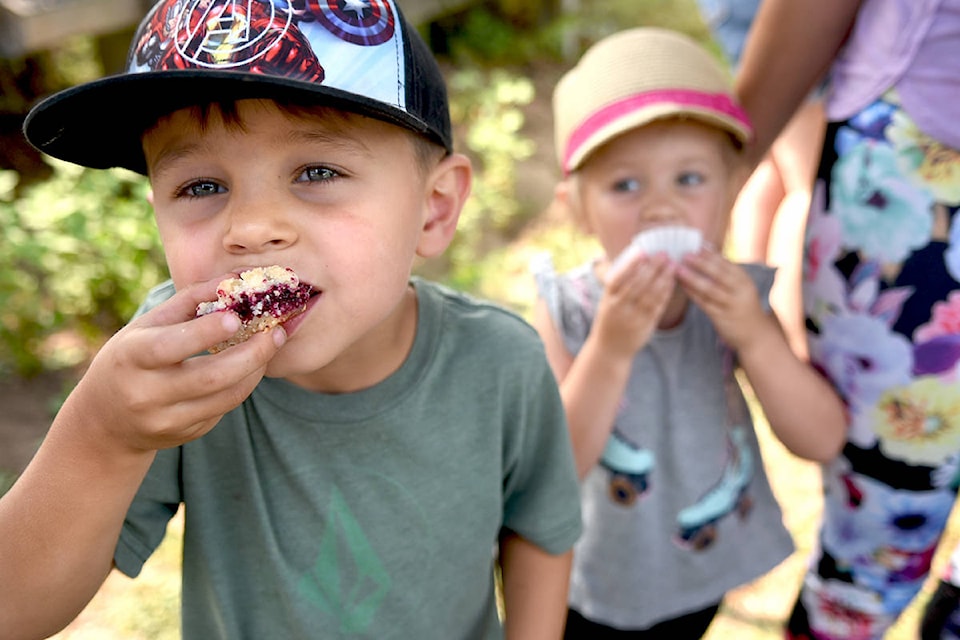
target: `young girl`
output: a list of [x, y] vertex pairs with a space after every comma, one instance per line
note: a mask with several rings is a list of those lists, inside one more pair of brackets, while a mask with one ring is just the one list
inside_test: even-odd
[[[731, 96], [728, 76], [710, 54], [684, 36], [660, 29], [642, 28], [616, 33], [593, 46], [555, 88], [554, 103], [556, 145], [563, 175], [555, 197], [569, 208], [582, 230], [598, 239], [604, 254], [564, 275], [543, 264], [537, 269], [539, 295], [534, 320], [560, 384], [582, 485], [584, 532], [575, 549], [566, 638], [644, 637], [699, 638], [707, 629], [726, 591], [766, 573], [790, 554], [793, 546], [766, 478], [745, 400], [733, 375], [736, 367], [743, 369], [776, 435], [797, 455], [824, 462], [836, 456], [843, 438], [844, 406], [819, 374], [794, 356], [766, 300], [774, 275], [770, 267], [731, 264], [714, 248], [722, 245], [732, 202], [742, 181], [739, 151], [751, 134], [750, 124]], [[651, 236], [673, 236], [659, 247]]]

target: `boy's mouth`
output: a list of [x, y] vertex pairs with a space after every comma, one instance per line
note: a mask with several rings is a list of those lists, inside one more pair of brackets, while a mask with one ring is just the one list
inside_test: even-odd
[[293, 334], [303, 321], [322, 295], [322, 291], [315, 288], [311, 287], [308, 298], [304, 304], [301, 312], [297, 313], [281, 324], [289, 336]]
[[287, 323], [306, 312], [311, 301], [316, 299], [320, 292], [310, 284], [301, 281], [293, 269], [276, 265], [266, 267], [254, 267], [240, 272], [238, 277], [227, 278], [218, 283], [217, 300], [199, 303], [195, 312], [198, 316], [220, 311], [230, 311], [238, 316], [242, 324], [236, 334], [227, 340], [212, 347], [210, 351], [214, 353], [245, 341], [258, 332], [266, 331], [278, 325]]

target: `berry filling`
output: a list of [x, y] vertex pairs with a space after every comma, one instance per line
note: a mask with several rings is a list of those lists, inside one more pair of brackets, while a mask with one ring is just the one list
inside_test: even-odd
[[243, 292], [233, 292], [231, 303], [226, 307], [237, 314], [243, 323], [247, 323], [255, 317], [267, 315], [281, 317], [301, 308], [305, 305], [311, 296], [312, 287], [307, 284], [300, 283], [295, 287], [277, 286], [265, 291]]

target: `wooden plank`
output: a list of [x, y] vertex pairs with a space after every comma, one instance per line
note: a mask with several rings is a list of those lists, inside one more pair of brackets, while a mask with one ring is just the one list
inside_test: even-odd
[[18, 57], [56, 46], [65, 38], [81, 34], [97, 35], [127, 28], [137, 25], [145, 12], [145, 3], [140, 0], [64, 0], [40, 2], [26, 2], [22, 0], [0, 0], [0, 55], [7, 57]]
[[[14, 58], [54, 47], [65, 38], [76, 35], [98, 35], [135, 27], [152, 4], [151, 0], [0, 0], [0, 57]], [[411, 24], [421, 24], [437, 17], [462, 9], [476, 0], [404, 0], [398, 3]]]

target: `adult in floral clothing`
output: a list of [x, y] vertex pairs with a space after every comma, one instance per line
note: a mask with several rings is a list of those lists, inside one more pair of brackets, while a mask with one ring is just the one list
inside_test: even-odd
[[846, 640], [879, 639], [920, 591], [955, 502], [960, 471], [960, 237], [960, 131], [956, 119], [960, 87], [960, 0], [812, 0], [803, 3], [763, 0], [738, 76], [738, 92], [756, 127], [756, 158], [827, 69], [831, 76], [826, 96], [827, 129], [805, 237], [804, 305], [810, 357], [843, 396], [849, 411], [848, 439], [841, 456], [824, 468], [824, 514], [817, 545], [789, 623], [788, 637]]

